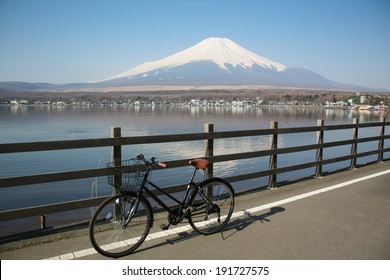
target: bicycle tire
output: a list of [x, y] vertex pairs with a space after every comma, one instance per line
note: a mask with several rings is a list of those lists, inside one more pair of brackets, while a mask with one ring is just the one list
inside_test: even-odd
[[[231, 185], [226, 181], [220, 178], [211, 178], [200, 183], [201, 191], [196, 191], [190, 199], [189, 203], [191, 211], [188, 219], [189, 223], [194, 230], [204, 235], [212, 234], [221, 231], [228, 222], [234, 210], [234, 191]], [[208, 199], [205, 198], [206, 195]]]
[[[150, 204], [144, 197], [130, 194], [120, 194], [108, 198], [100, 205], [94, 214], [90, 222], [89, 229], [89, 236], [92, 244], [96, 251], [105, 256], [113, 258], [122, 257], [131, 253], [141, 245], [147, 236], [152, 225], [153, 219], [153, 215]], [[133, 216], [127, 221], [129, 214]], [[137, 200], [139, 202], [137, 207], [136, 205]]]

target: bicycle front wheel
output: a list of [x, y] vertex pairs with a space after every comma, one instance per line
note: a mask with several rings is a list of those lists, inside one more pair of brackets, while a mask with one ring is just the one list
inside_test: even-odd
[[232, 214], [234, 207], [234, 191], [231, 185], [225, 180], [218, 178], [211, 178], [200, 183], [200, 188], [195, 195], [191, 197], [190, 204], [191, 213], [188, 219], [189, 223], [194, 230], [202, 234], [207, 235], [215, 233], [222, 230], [222, 229], [228, 222]]
[[107, 199], [98, 207], [91, 220], [89, 227], [89, 234], [90, 240], [94, 248], [101, 254], [105, 256], [115, 258], [122, 257], [129, 254], [138, 248], [146, 238], [149, 232], [153, 218], [150, 205], [147, 200], [143, 197], [136, 198], [136, 196], [124, 194], [120, 194]]

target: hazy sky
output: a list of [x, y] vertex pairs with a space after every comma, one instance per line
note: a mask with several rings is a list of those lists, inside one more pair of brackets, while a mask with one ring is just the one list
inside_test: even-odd
[[312, 70], [334, 81], [378, 88], [390, 88], [390, 0], [307, 0], [224, 0], [163, 1], [139, 0], [0, 0], [0, 81], [19, 81], [61, 83], [96, 81], [113, 76], [147, 61], [157, 60], [189, 47], [208, 37], [227, 37], [246, 49], [290, 67], [300, 67]]

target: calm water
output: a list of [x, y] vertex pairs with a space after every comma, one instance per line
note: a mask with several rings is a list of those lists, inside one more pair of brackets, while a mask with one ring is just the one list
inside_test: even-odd
[[[203, 132], [204, 123], [213, 123], [215, 131], [239, 130], [269, 128], [270, 121], [279, 121], [279, 128], [288, 127], [315, 126], [318, 119], [324, 119], [326, 124], [347, 124], [352, 122], [352, 118], [358, 117], [360, 122], [377, 122], [382, 113], [359, 113], [354, 111], [328, 110], [317, 108], [199, 107], [150, 106], [130, 107], [89, 107], [11, 106], [0, 106], [0, 143], [12, 143], [38, 141], [66, 140], [110, 137], [111, 127], [122, 127], [122, 136], [159, 135]], [[110, 159], [110, 148], [93, 148], [89, 149], [40, 152], [0, 155], [0, 177], [10, 177], [32, 174], [94, 168], [105, 165]], [[90, 179], [60, 182], [0, 189], [0, 210], [86, 198], [97, 195], [107, 194], [111, 191], [104, 178]], [[204, 155], [204, 141], [196, 141], [153, 145], [127, 146], [123, 148], [123, 158], [130, 158], [139, 152], [148, 157], [154, 156], [161, 161], [199, 157]], [[268, 149], [269, 141], [268, 137], [247, 137], [243, 138], [215, 140], [215, 155], [227, 154]], [[248, 160], [234, 161], [215, 165], [215, 175], [223, 177], [264, 170], [268, 165], [268, 158], [261, 158]], [[153, 180], [161, 186], [186, 183], [192, 168], [179, 169], [154, 172]], [[298, 135], [280, 135], [279, 140], [279, 147], [295, 146], [316, 143], [316, 133], [306, 133]], [[233, 184], [236, 189], [267, 185], [267, 177]], [[333, 141], [351, 138], [351, 131], [325, 133], [325, 141]], [[297, 160], [297, 155], [281, 155], [278, 163], [280, 167], [295, 164]], [[279, 180], [287, 180], [313, 174], [314, 170], [305, 170], [290, 174], [281, 175]], [[349, 148], [334, 148], [325, 150], [325, 158], [350, 153]], [[302, 162], [314, 161], [315, 157], [313, 152], [300, 153], [298, 159]], [[376, 135], [380, 128], [360, 130], [360, 136]], [[348, 162], [325, 166], [326, 171], [348, 166]], [[374, 149], [375, 145], [361, 145], [358, 149]], [[373, 160], [365, 157], [361, 162]]]

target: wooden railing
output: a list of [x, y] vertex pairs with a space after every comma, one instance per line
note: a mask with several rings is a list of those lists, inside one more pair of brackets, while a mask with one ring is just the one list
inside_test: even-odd
[[[278, 122], [271, 122], [269, 129], [214, 132], [213, 124], [205, 124], [205, 133], [198, 133], [167, 135], [127, 137], [121, 137], [120, 128], [112, 128], [111, 138], [41, 142], [20, 143], [14, 144], [0, 144], [0, 154], [11, 153], [19, 153], [37, 151], [45, 151], [112, 146], [112, 161], [120, 160], [122, 146], [130, 145], [205, 140], [205, 156], [211, 163], [205, 173], [207, 177], [213, 177], [213, 163], [261, 157], [269, 157], [269, 169], [265, 170], [232, 176], [224, 178], [230, 182], [235, 182], [269, 176], [269, 188], [274, 188], [278, 182], [278, 174], [309, 168], [316, 168], [313, 177], [322, 176], [322, 166], [341, 161], [350, 161], [350, 168], [354, 168], [359, 157], [377, 155], [377, 162], [385, 161], [384, 154], [390, 151], [390, 147], [385, 147], [385, 140], [390, 139], [390, 135], [385, 133], [385, 129], [390, 123], [383, 118], [379, 122], [367, 123], [359, 123], [358, 119], [354, 119], [352, 124], [336, 125], [325, 125], [323, 120], [317, 121], [317, 126], [289, 128], [278, 128]], [[105, 168], [90, 169], [4, 178], [0, 178], [0, 188], [8, 188], [25, 185], [88, 178], [92, 178], [109, 175], [109, 170]], [[96, 198], [65, 202], [19, 209], [0, 211], [0, 221], [4, 221], [27, 217], [40, 216], [44, 227], [44, 215], [59, 212], [85, 208], [97, 205], [107, 197], [96, 197]], [[251, 137], [254, 136], [270, 136], [270, 149], [221, 155], [214, 156], [214, 140], [219, 139], [239, 137]], [[278, 148], [278, 135], [285, 134], [307, 133], [308, 132], [317, 132], [316, 144]], [[278, 155], [303, 152], [305, 151], [316, 151], [316, 157], [313, 161], [301, 163], [285, 167], [278, 167]], [[352, 129], [352, 139], [324, 143], [324, 136], [327, 131], [342, 130]], [[332, 158], [324, 159], [324, 149], [339, 146], [351, 146], [351, 154]], [[378, 127], [378, 135], [359, 139], [359, 128]], [[365, 142], [378, 142], [378, 148], [374, 150], [358, 153], [358, 145]], [[168, 162], [168, 168], [175, 168], [188, 165], [188, 159], [180, 159]], [[166, 189], [170, 192], [182, 191], [183, 185], [171, 186]]]

